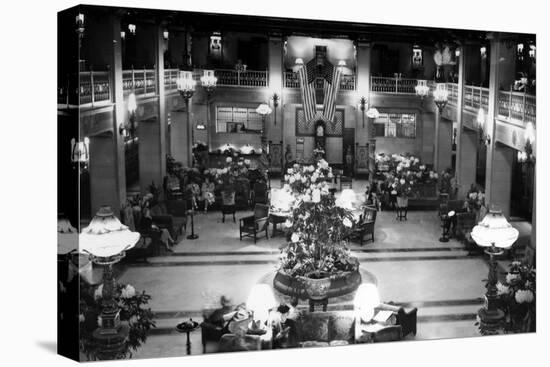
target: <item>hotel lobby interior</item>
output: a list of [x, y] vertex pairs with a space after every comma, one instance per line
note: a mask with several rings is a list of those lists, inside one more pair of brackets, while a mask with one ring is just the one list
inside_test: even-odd
[[536, 38], [534, 34], [232, 15], [83, 5], [58, 13], [58, 179], [58, 291], [59, 353], [77, 360], [171, 357], [209, 353], [470, 337], [536, 332], [536, 315]]

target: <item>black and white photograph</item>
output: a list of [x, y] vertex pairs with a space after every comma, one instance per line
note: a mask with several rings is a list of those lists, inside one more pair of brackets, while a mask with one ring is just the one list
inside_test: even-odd
[[[60, 330], [78, 330], [77, 340], [58, 341], [79, 361], [180, 356], [210, 353], [313, 347], [525, 333], [536, 332], [535, 204], [537, 39], [536, 34], [222, 14], [84, 5], [58, 12], [58, 145], [60, 162], [71, 160], [66, 167], [78, 205], [58, 206]], [[297, 139], [303, 139], [303, 150], [297, 155]], [[79, 289], [77, 300], [71, 300], [73, 290]]]
[[[181, 4], [126, 1], [52, 7], [48, 16], [56, 21], [50, 50], [58, 61], [34, 64], [56, 81], [56, 114], [53, 118], [53, 85], [50, 89], [49, 137], [56, 165], [49, 168], [53, 185], [41, 187], [38, 171], [24, 197], [51, 196], [49, 230], [53, 235], [46, 259], [52, 272], [49, 288], [53, 305], [32, 319], [51, 318], [52, 342], [38, 341], [38, 348], [78, 362], [177, 358], [174, 362], [224, 364], [236, 355], [240, 365], [272, 363], [282, 358], [280, 365], [323, 363], [322, 354], [346, 363], [379, 364], [407, 351], [423, 350], [411, 358], [419, 360], [443, 341], [452, 354], [438, 353], [439, 364], [465, 358], [469, 347], [454, 341], [476, 344], [486, 363], [495, 354], [520, 353], [530, 362], [541, 334], [540, 266], [545, 266], [537, 242], [537, 216], [544, 215], [544, 176], [540, 177], [541, 147], [540, 87], [542, 43], [538, 25], [470, 22], [467, 16], [454, 17], [450, 7], [422, 4], [417, 12], [429, 11], [439, 22], [376, 16], [367, 3], [331, 4], [362, 12], [354, 17], [331, 15], [329, 5], [317, 16], [313, 2], [309, 11], [257, 11]], [[497, 9], [490, 17], [531, 12], [529, 7]], [[42, 221], [32, 204], [25, 198], [26, 215], [18, 220]], [[35, 159], [25, 161], [26, 171], [39, 164], [40, 148], [29, 143]], [[27, 231], [32, 239], [18, 248], [31, 254], [37, 234]], [[31, 264], [11, 273], [41, 272]], [[377, 361], [368, 363], [369, 355], [379, 353]], [[18, 232], [16, 243], [26, 234]]]

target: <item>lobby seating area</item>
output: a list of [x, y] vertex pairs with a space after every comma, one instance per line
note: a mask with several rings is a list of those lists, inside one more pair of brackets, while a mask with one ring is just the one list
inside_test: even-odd
[[[153, 17], [144, 8], [116, 12], [96, 6], [78, 6], [77, 33], [72, 28], [75, 16], [60, 19], [63, 37], [79, 46], [78, 93], [59, 85], [59, 119], [75, 117], [84, 140], [71, 139], [73, 174], [81, 182], [76, 220], [60, 212], [58, 234], [78, 233], [83, 264], [77, 264], [81, 289], [80, 360], [165, 357], [207, 353], [333, 346], [535, 332], [536, 316], [536, 239], [535, 146], [536, 99], [530, 86], [536, 79], [535, 64], [527, 49], [535, 46], [535, 35], [462, 30], [320, 22], [298, 19], [253, 22], [248, 18], [216, 14], [157, 11]], [[520, 78], [522, 92], [500, 88], [516, 84], [514, 70], [527, 76]], [[66, 265], [71, 252], [59, 254]]]

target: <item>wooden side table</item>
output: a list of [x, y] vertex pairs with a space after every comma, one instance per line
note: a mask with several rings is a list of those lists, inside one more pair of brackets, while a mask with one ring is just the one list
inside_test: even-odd
[[274, 237], [278, 234], [284, 234], [284, 230], [279, 228], [278, 227], [279, 224], [285, 223], [288, 218], [288, 215], [284, 214], [282, 214], [270, 213], [269, 217], [269, 221], [271, 222], [273, 227], [272, 232], [272, 237]]

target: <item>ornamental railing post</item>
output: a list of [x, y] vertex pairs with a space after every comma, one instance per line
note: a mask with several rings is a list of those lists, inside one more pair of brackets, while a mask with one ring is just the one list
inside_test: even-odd
[[512, 118], [512, 86], [510, 86], [510, 96], [508, 98], [508, 120], [511, 120]]
[[93, 70], [90, 70], [90, 79], [91, 97], [91, 103], [93, 107], [95, 100], [95, 90], [93, 74]]
[[525, 123], [525, 119], [526, 103], [526, 90], [524, 89], [523, 97], [522, 112], [522, 123]]
[[135, 72], [133, 66], [132, 67], [131, 73], [132, 79], [132, 92], [135, 92]]

